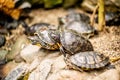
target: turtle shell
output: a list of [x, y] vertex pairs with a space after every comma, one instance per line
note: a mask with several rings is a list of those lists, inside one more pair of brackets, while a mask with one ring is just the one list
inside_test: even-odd
[[85, 35], [94, 34], [94, 30], [95, 31], [93, 27], [92, 27], [88, 24], [83, 22], [73, 21], [72, 22], [66, 25], [65, 28], [74, 30], [75, 31], [83, 35]]
[[81, 21], [86, 23], [90, 23], [90, 19], [89, 16], [85, 15], [86, 14], [75, 12], [76, 11], [72, 11], [68, 12], [68, 14], [66, 16], [59, 18], [59, 24], [65, 24], [69, 23], [73, 21]]
[[77, 52], [91, 51], [93, 51], [93, 47], [90, 41], [77, 33], [72, 30], [63, 30], [65, 31], [61, 32], [60, 36], [60, 40], [61, 44], [65, 49], [73, 54]]
[[49, 28], [50, 24], [48, 23], [36, 23], [30, 26], [26, 25], [28, 24], [23, 21], [20, 22], [25, 29], [25, 34], [33, 36], [36, 31], [44, 27]]
[[90, 22], [90, 20], [88, 16], [84, 14], [80, 13], [71, 13], [66, 16], [67, 17], [60, 18], [59, 23], [60, 24], [59, 29], [62, 29], [60, 28], [65, 29], [70, 29], [75, 31], [78, 32], [78, 33], [83, 35], [83, 36], [88, 38], [94, 35], [95, 31], [95, 29], [89, 24]]
[[[41, 47], [46, 49], [53, 50], [59, 49], [58, 44], [57, 46], [57, 41], [55, 41], [58, 37], [59, 39], [59, 36], [57, 32], [56, 33], [54, 29], [50, 29], [46, 27], [44, 27], [40, 29], [35, 33], [38, 38], [36, 38], [37, 40], [35, 41], [39, 41], [38, 42], [41, 46]], [[56, 39], [53, 39], [54, 38]]]
[[110, 63], [109, 60], [109, 58], [104, 56], [105, 55], [92, 51], [88, 51], [90, 52], [80, 52], [69, 57], [67, 57], [67, 59], [71, 64], [80, 68], [84, 70], [98, 69], [104, 67]]

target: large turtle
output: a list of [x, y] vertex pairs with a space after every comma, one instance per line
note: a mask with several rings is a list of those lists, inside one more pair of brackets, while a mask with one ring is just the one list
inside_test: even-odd
[[88, 16], [84, 14], [80, 13], [70, 12], [72, 13], [70, 13], [64, 17], [63, 18], [59, 18], [59, 25], [60, 23], [59, 29], [62, 29], [60, 28], [65, 29], [70, 29], [75, 31], [78, 32], [78, 33], [83, 35], [83, 36], [88, 38], [94, 35], [95, 29], [89, 24], [90, 22], [90, 20]]
[[51, 29], [46, 26], [44, 26], [40, 28], [35, 32], [35, 36], [31, 37], [28, 38], [34, 43], [32, 44], [38, 44], [42, 46], [40, 47], [50, 50], [55, 50], [59, 49], [59, 46], [57, 44], [59, 41], [59, 36], [60, 38], [59, 31], [55, 29]]
[[104, 56], [104, 55], [94, 51], [87, 51], [85, 52], [79, 52], [73, 55], [68, 55], [65, 57], [65, 61], [69, 67], [70, 67], [77, 70], [82, 71], [86, 71], [90, 70], [99, 69], [103, 68], [108, 65], [111, 67], [109, 68], [116, 68], [114, 66], [110, 64], [110, 62], [109, 57]]
[[64, 48], [72, 54], [75, 54], [77, 52], [92, 51], [94, 50], [92, 45], [90, 41], [82, 36], [80, 35], [76, 32], [72, 30], [63, 30], [60, 34], [60, 44], [61, 42], [60, 50], [63, 51], [61, 47], [63, 47]]

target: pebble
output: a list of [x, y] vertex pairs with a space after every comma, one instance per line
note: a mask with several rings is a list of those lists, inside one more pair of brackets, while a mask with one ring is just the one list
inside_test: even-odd
[[31, 63], [36, 57], [37, 59], [39, 49], [41, 48], [35, 45], [30, 44], [28, 45], [22, 50], [21, 49], [20, 55], [26, 62]]
[[47, 80], [85, 80], [82, 78], [87, 76], [88, 77], [85, 73], [81, 73], [77, 71], [71, 70], [61, 70], [57, 72], [58, 73], [53, 74], [50, 76], [49, 76]]
[[0, 65], [7, 63], [6, 62], [6, 54], [9, 52], [5, 50], [0, 50]]
[[28, 71], [29, 69], [29, 73], [30, 72], [36, 69], [39, 64], [40, 64], [40, 61], [37, 57], [30, 65]]
[[51, 72], [55, 73], [61, 70], [66, 68], [67, 65], [66, 64], [64, 60], [64, 56], [62, 55], [60, 56], [54, 60], [54, 61]]

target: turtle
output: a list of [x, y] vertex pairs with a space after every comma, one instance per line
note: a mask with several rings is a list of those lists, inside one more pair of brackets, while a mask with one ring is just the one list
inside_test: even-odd
[[104, 55], [94, 51], [87, 51], [85, 52], [79, 52], [73, 55], [68, 55], [65, 57], [65, 61], [69, 68], [72, 68], [76, 70], [83, 71], [88, 71], [92, 70], [99, 69], [106, 67], [111, 68], [115, 68], [115, 66], [113, 65], [111, 65], [109, 57], [104, 56]]
[[44, 26], [39, 29], [34, 33], [35, 35], [31, 37], [28, 38], [34, 43], [32, 44], [36, 44], [41, 45], [42, 48], [50, 50], [58, 50], [59, 48], [60, 47], [56, 44], [59, 43], [59, 37], [60, 39], [59, 31], [55, 29], [51, 29], [45, 26]]
[[[120, 25], [119, 21], [120, 23], [120, 12], [111, 12], [107, 11], [105, 14], [105, 18], [106, 26], [119, 26]], [[98, 15], [95, 19], [95, 22], [98, 23]]]
[[94, 49], [90, 41], [82, 36], [76, 32], [72, 30], [62, 30], [64, 31], [60, 32], [60, 49], [62, 52], [62, 48], [61, 47], [65, 48], [66, 50], [70, 52], [70, 54], [76, 54], [74, 53], [81, 51], [79, 52], [89, 51], [93, 51]]
[[70, 29], [75, 31], [78, 32], [78, 33], [83, 35], [84, 37], [89, 38], [94, 35], [96, 31], [93, 26], [92, 26], [88, 23], [90, 23], [90, 20], [88, 16], [84, 14], [80, 13], [71, 13], [62, 18], [59, 18], [59, 25], [58, 29], [62, 29], [60, 28], [65, 29]]
[[90, 23], [90, 19], [89, 16], [86, 15], [82, 13], [78, 13], [72, 10], [69, 10], [68, 14], [66, 16], [60, 17], [58, 19], [60, 25], [70, 23], [68, 22], [77, 21], [82, 21], [86, 23]]
[[[20, 21], [20, 23], [25, 29], [25, 34], [32, 36], [33, 36], [35, 32], [41, 28], [45, 27], [49, 28], [51, 25], [48, 23], [43, 23], [45, 22], [41, 23], [43, 22], [32, 24], [34, 25], [28, 26], [28, 24], [24, 21]], [[52, 24], [52, 26], [53, 26], [53, 25]]]

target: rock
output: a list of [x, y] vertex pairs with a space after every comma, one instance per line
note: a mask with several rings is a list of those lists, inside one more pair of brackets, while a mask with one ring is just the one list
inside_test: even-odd
[[53, 64], [52, 60], [47, 59], [43, 61], [42, 61], [38, 69], [40, 73], [40, 80], [46, 80], [46, 78], [47, 78], [50, 71], [51, 71], [52, 65]]
[[87, 77], [88, 78], [89, 78], [89, 74], [88, 76], [87, 74], [83, 72], [83, 73], [73, 70], [61, 70], [57, 72], [58, 73], [53, 74], [50, 76], [49, 76], [47, 80], [88, 80], [83, 78]]
[[120, 80], [120, 76], [118, 71], [114, 69], [113, 69], [106, 71], [103, 73], [99, 75], [92, 79], [90, 80]]
[[0, 50], [0, 65], [7, 63], [6, 62], [6, 54], [9, 52], [5, 50]]
[[36, 70], [31, 73], [28, 79], [29, 80], [46, 80], [49, 74], [49, 72], [50, 72], [52, 67], [53, 61], [49, 59], [45, 59], [47, 60], [43, 60], [37, 68]]
[[17, 39], [15, 43], [12, 47], [11, 51], [8, 53], [6, 57], [8, 61], [12, 60], [17, 56], [18, 56], [21, 50], [27, 45], [28, 41], [27, 37], [24, 35], [21, 36]]
[[59, 56], [60, 56], [61, 53], [58, 51], [52, 51], [40, 48], [38, 55], [39, 54], [38, 56], [40, 61], [42, 61], [44, 59], [55, 59]]
[[58, 71], [66, 68], [66, 64], [64, 60], [64, 56], [62, 55], [60, 56], [56, 59], [55, 60], [53, 64], [51, 72], [55, 73], [58, 72]]
[[40, 61], [37, 57], [30, 65], [28, 71], [29, 69], [29, 73], [30, 72], [37, 68], [37, 67], [40, 63]]
[[31, 63], [36, 57], [37, 59], [39, 49], [41, 48], [35, 45], [30, 44], [28, 45], [20, 52], [20, 55], [26, 62]]

